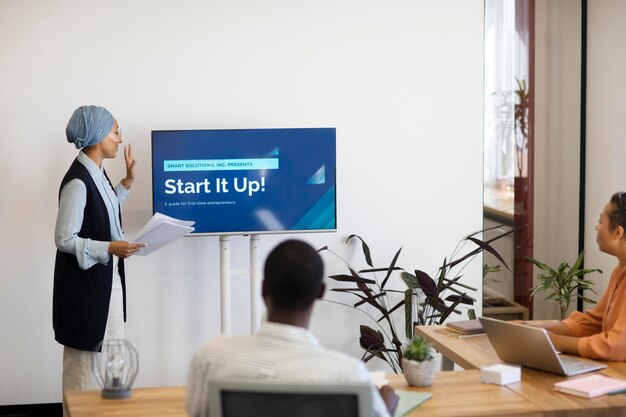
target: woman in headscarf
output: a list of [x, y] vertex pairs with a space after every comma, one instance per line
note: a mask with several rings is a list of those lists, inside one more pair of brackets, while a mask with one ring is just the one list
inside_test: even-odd
[[59, 208], [55, 229], [56, 258], [54, 276], [53, 305], [53, 325], [56, 340], [64, 346], [63, 361], [63, 389], [98, 389], [91, 366], [92, 356], [96, 354], [103, 339], [124, 339], [124, 324], [126, 316], [124, 260], [138, 251], [144, 245], [127, 243], [122, 229], [120, 205], [128, 198], [128, 191], [135, 179], [134, 170], [136, 162], [133, 156], [131, 144], [124, 146], [126, 176], [114, 188], [102, 166], [103, 159], [115, 158], [119, 146], [122, 142], [122, 135], [117, 121], [109, 111], [100, 106], [82, 106], [75, 110], [66, 127], [67, 140], [81, 150], [61, 182], [59, 197]]

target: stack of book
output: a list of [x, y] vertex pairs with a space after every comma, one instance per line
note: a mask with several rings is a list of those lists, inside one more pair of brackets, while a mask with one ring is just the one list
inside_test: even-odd
[[438, 332], [451, 336], [459, 338], [467, 338], [485, 335], [485, 332], [479, 320], [477, 318], [472, 320], [467, 320], [451, 322], [447, 323], [445, 327], [435, 330]]

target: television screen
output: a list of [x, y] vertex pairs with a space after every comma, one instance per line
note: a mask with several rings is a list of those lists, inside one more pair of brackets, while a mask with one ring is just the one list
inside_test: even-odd
[[206, 130], [166, 130], [152, 131], [152, 161], [153, 211], [184, 220], [195, 220], [195, 234], [235, 234], [328, 231], [336, 231], [336, 132], [334, 128], [286, 128], [280, 129]]

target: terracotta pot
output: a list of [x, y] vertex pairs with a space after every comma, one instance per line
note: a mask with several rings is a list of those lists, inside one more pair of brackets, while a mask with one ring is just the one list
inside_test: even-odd
[[405, 379], [410, 386], [431, 386], [435, 371], [436, 361], [433, 356], [431, 359], [420, 362], [403, 358], [402, 359], [402, 368]]

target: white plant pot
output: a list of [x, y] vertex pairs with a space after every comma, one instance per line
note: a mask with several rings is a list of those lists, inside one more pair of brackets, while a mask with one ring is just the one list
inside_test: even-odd
[[403, 358], [402, 359], [402, 368], [405, 379], [410, 386], [431, 386], [436, 366], [436, 361], [433, 356], [430, 360], [420, 362]]

